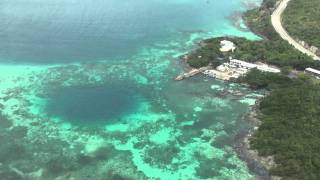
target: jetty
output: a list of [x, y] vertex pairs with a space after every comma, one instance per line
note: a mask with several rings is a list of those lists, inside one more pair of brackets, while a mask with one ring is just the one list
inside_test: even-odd
[[187, 78], [194, 76], [200, 73], [202, 73], [210, 68], [208, 67], [201, 67], [203, 68], [196, 69], [192, 69], [188, 72], [178, 75], [175, 79], [175, 80], [179, 81], [184, 79]]

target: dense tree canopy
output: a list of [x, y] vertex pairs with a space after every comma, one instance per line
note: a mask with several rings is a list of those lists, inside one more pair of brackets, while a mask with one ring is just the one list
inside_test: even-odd
[[239, 81], [248, 83], [251, 87], [258, 88], [267, 88], [272, 92], [262, 100], [259, 107], [261, 114], [258, 118], [263, 122], [251, 140], [251, 147], [258, 150], [260, 156], [273, 156], [277, 165], [271, 170], [271, 174], [286, 178], [305, 179], [320, 179], [320, 143], [320, 85], [315, 83], [308, 76], [295, 79], [291, 79], [281, 74], [264, 73], [257, 70], [253, 70], [245, 77]]
[[[320, 68], [320, 62], [314, 61], [309, 57], [301, 53], [293, 48], [286, 42], [278, 39], [274, 40], [251, 41], [243, 38], [231, 37], [227, 37], [223, 38], [215, 38], [204, 41], [204, 46], [199, 48], [190, 54], [188, 60], [189, 65], [197, 68], [211, 64], [215, 67], [223, 63], [224, 62], [228, 61], [230, 55], [233, 58], [249, 62], [256, 62], [258, 61], [263, 62], [281, 67], [285, 67], [290, 66], [294, 68], [299, 70], [303, 70], [308, 67]], [[233, 53], [221, 53], [219, 49], [220, 47], [220, 41], [224, 39], [230, 40], [235, 43], [237, 47]]]
[[320, 0], [292, 0], [288, 5], [288, 7], [284, 13], [283, 18], [283, 23], [288, 32], [293, 36], [308, 43], [308, 44], [316, 46], [320, 48]]

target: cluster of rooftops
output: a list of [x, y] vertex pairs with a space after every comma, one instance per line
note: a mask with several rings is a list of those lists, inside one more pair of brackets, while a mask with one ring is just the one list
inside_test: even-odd
[[[229, 63], [225, 63], [217, 68], [217, 70], [221, 71], [222, 70], [226, 70], [225, 67], [237, 68], [235, 69], [242, 74], [246, 73], [247, 71], [251, 69], [256, 68], [261, 71], [268, 72], [276, 73], [280, 73], [281, 72], [280, 69], [277, 68], [263, 63], [257, 62], [259, 63], [251, 63], [235, 59], [231, 59]], [[221, 48], [220, 49], [221, 52], [232, 52], [236, 49], [236, 45], [232, 42], [227, 40], [222, 40], [220, 43]], [[320, 78], [320, 70], [318, 70], [310, 67], [305, 69], [305, 73], [307, 73], [315, 76], [319, 78]]]

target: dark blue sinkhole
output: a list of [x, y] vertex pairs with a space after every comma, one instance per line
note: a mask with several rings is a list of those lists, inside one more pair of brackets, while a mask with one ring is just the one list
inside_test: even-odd
[[133, 112], [137, 109], [139, 103], [142, 99], [138, 92], [137, 88], [126, 85], [112, 84], [113, 85], [95, 86], [88, 87], [86, 86], [79, 86], [59, 88], [54, 90], [49, 93], [49, 99], [45, 109], [49, 116], [59, 117], [64, 120], [68, 121], [72, 123], [79, 124], [92, 125], [104, 123], [110, 123], [115, 120], [119, 119], [123, 116], [129, 114]]

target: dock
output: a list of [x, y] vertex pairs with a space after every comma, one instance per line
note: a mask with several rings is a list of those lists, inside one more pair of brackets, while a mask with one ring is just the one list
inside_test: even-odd
[[175, 79], [175, 80], [179, 81], [184, 79], [187, 78], [194, 76], [200, 73], [202, 73], [210, 68], [208, 67], [204, 67], [197, 69], [193, 69], [188, 72], [178, 75]]

